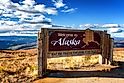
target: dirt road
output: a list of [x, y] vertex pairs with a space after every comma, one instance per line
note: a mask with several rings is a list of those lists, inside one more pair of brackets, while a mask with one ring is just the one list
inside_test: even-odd
[[45, 79], [35, 81], [34, 83], [124, 83], [124, 79], [122, 78], [110, 78], [96, 77], [87, 77], [89, 78], [85, 77], [81, 77], [83, 78], [43, 78]]

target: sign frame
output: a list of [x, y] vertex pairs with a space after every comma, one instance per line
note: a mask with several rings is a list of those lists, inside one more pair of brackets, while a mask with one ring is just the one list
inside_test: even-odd
[[[38, 42], [37, 41], [38, 45], [38, 76], [41, 77], [45, 77], [47, 73], [47, 58], [59, 57], [70, 56], [80, 56], [85, 54], [86, 55], [92, 54], [92, 55], [97, 53], [98, 55], [98, 53], [102, 55], [100, 56], [99, 57], [99, 64], [105, 64], [110, 65], [112, 61], [113, 57], [113, 40], [110, 36], [110, 34], [107, 34], [107, 31], [89, 30], [91, 29], [82, 30], [78, 30], [66, 29], [53, 29], [45, 28], [41, 28], [41, 30], [42, 31], [38, 32], [38, 40], [37, 38]], [[66, 32], [73, 32], [71, 33], [78, 32], [87, 32], [89, 33], [85, 35], [85, 37], [88, 36], [87, 38], [93, 35], [89, 34], [91, 32], [95, 33], [93, 32], [95, 32], [99, 34], [100, 38], [101, 38], [99, 43], [100, 45], [99, 52], [97, 52], [97, 51], [93, 53], [91, 52], [97, 49], [81, 50], [72, 50], [66, 51], [68, 50], [64, 51], [63, 50], [59, 51], [49, 51], [49, 37], [50, 39], [49, 31], [53, 31]], [[89, 40], [91, 39], [90, 37]], [[86, 41], [88, 42], [87, 39]], [[77, 54], [75, 53], [78, 52]]]

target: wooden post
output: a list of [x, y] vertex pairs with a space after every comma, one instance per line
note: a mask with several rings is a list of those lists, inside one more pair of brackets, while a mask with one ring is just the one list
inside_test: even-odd
[[98, 63], [103, 64], [105, 64], [105, 60], [106, 48], [106, 44], [105, 46], [106, 42], [105, 44], [106, 40], [106, 33], [108, 32], [104, 31], [102, 34], [102, 38], [101, 43], [102, 41], [101, 45], [101, 49], [102, 53], [101, 51], [101, 57], [99, 58], [100, 60], [99, 59], [100, 62]]
[[108, 63], [110, 66], [113, 60], [113, 52], [114, 40], [113, 38], [110, 38], [110, 54]]
[[106, 53], [105, 57], [106, 55], [105, 60], [106, 60], [105, 64], [107, 65], [109, 63], [110, 51], [110, 35], [108, 34], [106, 34]]
[[101, 38], [101, 54], [99, 56], [99, 64], [103, 64], [103, 50], [104, 46], [103, 48], [104, 42], [104, 33], [102, 33]]
[[46, 75], [47, 63], [47, 29], [43, 29], [42, 27], [41, 32], [42, 33], [38, 33], [38, 76], [40, 77], [44, 77]]
[[99, 62], [100, 64], [104, 64], [108, 65], [111, 64], [113, 55], [113, 39], [111, 39], [109, 33], [108, 35], [106, 31], [104, 31], [102, 37], [102, 45], [101, 43], [102, 47], [102, 49], [101, 47], [102, 51], [101, 56], [99, 58]]
[[38, 45], [38, 77], [43, 77], [42, 66], [43, 65], [42, 60], [42, 37], [40, 36], [42, 36], [41, 32], [38, 32], [38, 43], [37, 41]]
[[43, 76], [47, 75], [46, 74], [47, 66], [47, 48], [48, 50], [47, 45], [47, 35], [48, 37], [47, 33], [47, 29], [43, 28], [42, 29], [42, 33], [43, 37], [42, 44], [42, 60], [43, 66], [42, 65], [43, 69], [42, 73], [43, 71]]
[[104, 48], [105, 46], [104, 51], [104, 55], [105, 63], [103, 64], [107, 64], [107, 58], [108, 54], [107, 56], [108, 52], [108, 36], [106, 32], [105, 37], [105, 41]]

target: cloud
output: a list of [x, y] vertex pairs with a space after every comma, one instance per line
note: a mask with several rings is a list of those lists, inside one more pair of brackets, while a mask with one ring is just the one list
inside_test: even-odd
[[119, 28], [109, 28], [108, 31], [110, 33], [121, 33], [123, 30]]
[[57, 12], [55, 8], [48, 8], [44, 11], [47, 12], [49, 14], [55, 14], [53, 15], [57, 14]]
[[78, 26], [80, 27], [93, 28], [99, 28], [97, 27], [102, 28], [116, 28], [123, 27], [123, 24], [82, 24]]
[[115, 28], [120, 26], [118, 25], [120, 24], [105, 24], [101, 26], [104, 27], [114, 27], [112, 28], [116, 27]]
[[90, 28], [92, 30], [98, 30], [102, 31], [106, 30], [107, 32], [108, 33], [112, 35], [110, 36], [114, 38], [115, 37], [124, 37], [124, 24], [82, 24], [78, 26], [80, 27], [80, 28], [84, 30], [85, 29]]
[[68, 9], [62, 10], [62, 12], [69, 13], [73, 12], [77, 10], [77, 8], [72, 8]]
[[54, 2], [54, 6], [57, 8], [62, 8], [64, 9], [60, 11], [66, 13], [71, 13], [75, 11], [77, 8], [69, 8], [65, 3], [64, 5], [63, 0], [51, 0]]
[[22, 2], [23, 4], [27, 5], [34, 6], [35, 2], [34, 0], [26, 0]]
[[97, 24], [83, 24], [79, 25], [79, 27], [84, 28], [88, 28], [99, 27], [101, 25]]
[[[0, 0], [0, 30], [4, 30], [2, 31], [9, 30], [22, 30], [28, 28], [26, 27], [31, 27], [28, 29], [39, 29], [39, 31], [42, 26], [45, 27], [45, 25], [48, 26], [46, 25], [50, 26], [48, 25], [52, 26], [51, 23], [51, 19], [46, 17], [46, 13], [48, 15], [52, 14], [50, 15], [56, 15], [57, 13], [57, 12], [56, 8], [52, 7], [47, 7], [43, 4], [38, 4], [33, 0], [27, 0], [21, 1], [18, 3], [14, 3], [10, 0]], [[38, 27], [36, 28], [33, 27]]]
[[57, 8], [64, 7], [66, 4], [63, 3], [63, 0], [51, 0], [54, 2], [54, 6]]
[[[63, 12], [68, 13], [69, 12], [71, 12], [75, 10], [75, 8], [69, 8], [65, 3], [64, 5], [63, 0], [52, 0], [54, 6], [48, 7], [48, 6], [44, 4], [40, 4], [38, 3], [34, 0], [20, 0], [19, 3], [15, 3], [11, 0], [0, 0], [0, 31], [0, 35], [4, 35], [6, 34], [1, 34], [3, 32], [7, 32], [6, 35], [9, 33], [13, 34], [18, 33], [14, 30], [22, 30], [20, 31], [29, 30], [40, 30], [42, 26], [43, 27], [45, 28], [47, 27], [51, 27], [53, 26], [52, 21], [52, 19], [47, 17], [48, 16], [54, 15], [58, 15], [58, 11], [62, 12], [61, 10], [63, 9]], [[59, 8], [63, 8], [62, 9], [59, 10]]]

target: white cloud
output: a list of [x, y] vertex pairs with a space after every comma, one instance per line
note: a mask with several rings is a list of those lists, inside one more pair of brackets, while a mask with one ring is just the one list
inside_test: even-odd
[[82, 24], [78, 26], [80, 27], [80, 28], [84, 30], [85, 29], [90, 28], [92, 30], [98, 30], [102, 31], [106, 30], [107, 32], [108, 33], [112, 35], [110, 36], [114, 38], [115, 37], [124, 37], [124, 24]]
[[[35, 0], [20, 0], [20, 2], [18, 3], [14, 3], [10, 0], [0, 0], [0, 32], [5, 31], [23, 30], [40, 30], [41, 27], [52, 27], [51, 20], [52, 22], [52, 19], [47, 17], [47, 15], [57, 15], [58, 11], [62, 12], [61, 10], [57, 10], [62, 7], [64, 7], [62, 8], [66, 11], [64, 12], [71, 12], [75, 10], [72, 8], [68, 9], [70, 8], [65, 4], [64, 5], [63, 0], [51, 0], [55, 3], [53, 5], [56, 7], [50, 6], [52, 7], [48, 7], [44, 4], [37, 4]], [[11, 33], [13, 33], [12, 31]], [[0, 34], [1, 36], [1, 32]]]
[[37, 5], [34, 7], [36, 11], [45, 12], [45, 5], [43, 4], [39, 4], [41, 5]]
[[22, 28], [16, 25], [12, 26], [2, 25], [1, 27], [0, 25], [0, 30], [3, 31], [8, 31], [20, 29], [19, 30]]
[[11, 0], [0, 0], [1, 3], [5, 4]]
[[68, 9], [62, 10], [62, 12], [69, 13], [73, 12], [78, 8], [70, 8], [72, 9]]
[[[47, 21], [51, 22], [51, 19], [46, 17], [44, 14], [50, 14], [54, 15], [58, 13], [57, 12], [56, 8], [52, 7], [47, 7], [43, 4], [38, 4], [33, 0], [25, 0], [21, 2], [20, 3], [22, 4], [14, 3], [10, 0], [0, 0], [0, 15], [1, 13], [0, 20], [0, 30], [19, 30], [17, 29], [21, 30], [23, 26], [24, 27], [28, 27], [30, 26], [32, 30], [34, 26], [35, 27], [34, 25], [29, 22], [32, 22], [35, 24], [35, 25], [40, 27], [41, 29], [41, 26], [46, 25], [48, 24], [41, 23], [45, 21], [47, 22]], [[26, 21], [30, 23], [25, 23], [25, 21]]]
[[63, 3], [63, 0], [51, 0], [54, 2], [54, 6], [57, 8], [64, 7], [66, 4]]
[[65, 9], [68, 9], [68, 6], [64, 6]]
[[51, 0], [54, 2], [54, 6], [57, 8], [59, 8], [63, 7], [64, 9], [60, 11], [62, 12], [69, 13], [73, 12], [78, 8], [69, 8], [65, 3], [64, 5], [63, 0]]
[[102, 27], [115, 27], [115, 28], [120, 26], [118, 25], [120, 24], [103, 24]]
[[9, 25], [10, 26], [18, 24], [16, 23], [18, 22], [10, 21], [0, 21], [0, 25]]
[[121, 26], [122, 27], [123, 27], [123, 23], [122, 25], [116, 24], [82, 24], [80, 25], [79, 26], [79, 27], [83, 27], [92, 28], [97, 28], [95, 27], [99, 28], [97, 27], [101, 28], [99, 27], [104, 28], [117, 28]]
[[53, 15], [57, 14], [57, 12], [55, 8], [48, 8], [44, 11], [47, 12], [49, 14], [53, 14]]
[[24, 0], [22, 3], [26, 5], [33, 6], [34, 6], [35, 2], [34, 0]]
[[90, 28], [94, 26], [93, 24], [82, 24], [80, 25], [79, 26], [79, 27], [84, 28]]
[[123, 31], [119, 28], [109, 28], [108, 31], [110, 33], [119, 33]]

